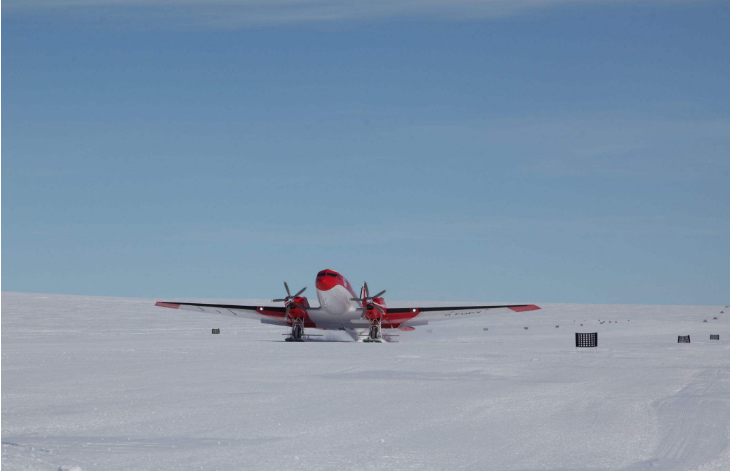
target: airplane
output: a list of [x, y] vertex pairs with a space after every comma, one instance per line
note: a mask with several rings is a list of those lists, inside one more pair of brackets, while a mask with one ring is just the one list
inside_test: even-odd
[[281, 306], [211, 304], [161, 301], [154, 306], [256, 319], [263, 323], [291, 327], [291, 332], [285, 341], [301, 341], [314, 335], [305, 334], [304, 328], [347, 331], [355, 340], [361, 339], [365, 342], [381, 343], [385, 338], [395, 335], [381, 332], [383, 329], [409, 331], [432, 322], [488, 313], [532, 311], [542, 309], [533, 304], [413, 307], [388, 308], [382, 296], [386, 290], [371, 295], [367, 282], [363, 285], [357, 297], [350, 282], [338, 272], [327, 268], [318, 273], [316, 279], [316, 293], [320, 307], [311, 307], [308, 299], [302, 295], [307, 288], [306, 286], [293, 295], [285, 281], [286, 297], [271, 301], [285, 304]]

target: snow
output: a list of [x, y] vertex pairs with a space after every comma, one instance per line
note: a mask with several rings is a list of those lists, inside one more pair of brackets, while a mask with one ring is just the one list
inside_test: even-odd
[[[247, 320], [153, 307], [156, 300], [2, 293], [2, 458], [4, 470], [302, 470], [416, 469], [421, 470], [730, 470], [730, 314], [720, 314], [724, 306], [543, 305], [543, 310], [433, 323], [412, 332], [399, 332], [398, 343], [370, 344], [352, 342], [348, 335], [334, 331], [308, 343], [283, 343], [285, 329]], [[598, 332], [598, 349], [576, 349], [574, 345], [574, 332]], [[692, 344], [677, 344], [677, 335], [691, 335]], [[710, 334], [721, 334], [721, 341], [709, 341]], [[211, 328], [221, 328], [221, 335], [211, 335]]]

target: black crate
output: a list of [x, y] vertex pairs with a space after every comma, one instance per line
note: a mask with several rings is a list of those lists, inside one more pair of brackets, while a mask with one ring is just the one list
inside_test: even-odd
[[678, 336], [678, 343], [691, 343], [690, 340], [690, 335], [686, 335], [688, 336]]
[[597, 347], [597, 333], [575, 333], [575, 337], [576, 347], [578, 348], [593, 347]]
[[219, 328], [217, 329], [213, 328], [215, 329], [212, 329], [212, 334], [220, 334], [220, 330]]
[[720, 335], [718, 334], [711, 334], [710, 336], [710, 340], [720, 340]]

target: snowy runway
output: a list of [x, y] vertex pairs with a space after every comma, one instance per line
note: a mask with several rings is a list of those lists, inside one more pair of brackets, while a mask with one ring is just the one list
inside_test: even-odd
[[[400, 334], [399, 343], [379, 344], [323, 341], [284, 343], [285, 329], [233, 318], [154, 308], [154, 300], [4, 293], [2, 300], [2, 413], [3, 469], [57, 470], [61, 466], [86, 470], [305, 469], [632, 470], [730, 470], [730, 310], [719, 307], [543, 305], [543, 310], [437, 323]], [[575, 331], [599, 332], [599, 349], [574, 349]], [[323, 340], [349, 340], [345, 334], [327, 332]], [[691, 334], [692, 344], [677, 344], [677, 335]], [[721, 334], [721, 341], [709, 341], [709, 334]], [[210, 335], [213, 327], [221, 327], [221, 335]]]

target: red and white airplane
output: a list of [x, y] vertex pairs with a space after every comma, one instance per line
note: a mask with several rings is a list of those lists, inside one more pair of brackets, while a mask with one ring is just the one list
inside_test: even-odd
[[422, 326], [431, 322], [452, 319], [467, 316], [510, 311], [519, 312], [537, 310], [541, 308], [533, 304], [462, 306], [445, 307], [441, 306], [427, 307], [387, 308], [382, 297], [386, 290], [371, 296], [366, 282], [357, 297], [349, 281], [338, 272], [328, 269], [318, 272], [316, 280], [316, 292], [320, 307], [311, 307], [306, 297], [301, 295], [307, 287], [292, 295], [286, 282], [284, 284], [287, 294], [285, 298], [271, 300], [285, 305], [281, 306], [208, 304], [176, 302], [157, 302], [155, 306], [257, 319], [264, 323], [291, 327], [291, 334], [286, 341], [303, 341], [305, 337], [304, 328], [347, 331], [355, 338], [364, 336], [364, 342], [381, 342], [388, 334], [382, 334], [382, 329], [398, 329], [406, 331], [414, 330], [414, 326]]

